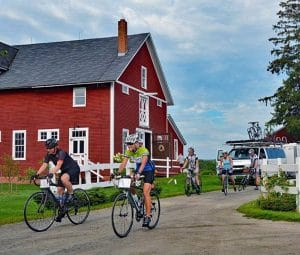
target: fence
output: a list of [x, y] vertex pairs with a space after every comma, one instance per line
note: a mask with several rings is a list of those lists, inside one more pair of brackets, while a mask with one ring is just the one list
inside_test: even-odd
[[[157, 159], [153, 158], [152, 160], [154, 160], [156, 164], [156, 170], [164, 175], [168, 178], [169, 178], [171, 170], [179, 168], [178, 169], [179, 171], [180, 167], [181, 166], [174, 165], [173, 162], [179, 163], [178, 162], [177, 160], [173, 160], [168, 157], [165, 159]], [[165, 164], [160, 164], [163, 163]], [[160, 163], [157, 163], [158, 162]], [[162, 170], [164, 171], [161, 171]]]
[[[281, 171], [285, 172], [294, 173], [295, 175], [295, 179], [290, 180], [290, 182], [294, 182], [295, 186], [288, 186], [288, 190], [284, 191], [280, 186], [275, 186], [274, 189], [276, 192], [292, 194], [295, 194], [296, 196], [297, 211], [300, 212], [300, 157], [296, 157], [296, 164], [282, 164], [280, 159], [279, 158], [277, 164], [268, 164], [267, 160], [263, 160], [262, 166], [261, 167], [262, 171], [262, 175], [266, 174], [268, 176], [272, 175], [277, 174]], [[268, 192], [265, 187], [261, 186], [261, 191], [262, 193], [266, 193]]]

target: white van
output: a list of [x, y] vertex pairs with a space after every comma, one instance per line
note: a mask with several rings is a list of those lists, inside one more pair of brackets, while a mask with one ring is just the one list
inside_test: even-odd
[[[267, 159], [267, 164], [277, 164], [280, 158], [282, 163], [286, 163], [287, 159], [284, 151], [281, 146], [263, 142], [243, 141], [230, 141], [225, 143], [231, 147], [228, 152], [233, 161], [233, 174], [236, 176], [244, 175], [243, 170], [250, 166], [249, 150], [254, 148], [255, 153], [259, 159], [259, 164], [261, 165], [263, 159]], [[218, 150], [217, 162], [216, 166], [218, 171], [218, 167], [220, 164], [220, 158], [224, 152], [222, 150]]]

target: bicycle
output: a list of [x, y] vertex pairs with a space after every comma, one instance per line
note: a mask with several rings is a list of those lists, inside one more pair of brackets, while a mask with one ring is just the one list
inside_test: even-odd
[[[24, 219], [27, 226], [32, 230], [38, 232], [46, 231], [53, 223], [58, 215], [63, 216], [67, 215], [68, 219], [75, 225], [82, 224], [87, 218], [89, 214], [90, 210], [90, 201], [88, 196], [86, 192], [80, 188], [74, 189], [74, 199], [69, 202], [63, 203], [56, 198], [55, 194], [51, 191], [50, 186], [57, 186], [57, 184], [53, 183], [51, 179], [53, 175], [51, 174], [47, 176], [38, 177], [33, 180], [35, 185], [40, 186], [41, 191], [34, 193], [29, 197], [25, 203], [24, 208]], [[35, 181], [39, 179], [40, 185]]]
[[259, 122], [249, 122], [247, 123], [253, 125], [247, 129], [248, 135], [250, 140], [257, 140], [262, 138], [262, 130], [260, 126], [259, 127]]
[[[134, 214], [135, 209], [135, 221], [139, 222], [143, 219], [146, 214], [145, 210], [144, 201], [143, 190], [141, 181], [132, 181], [131, 177], [123, 177], [117, 176], [114, 183], [116, 187], [123, 191], [116, 196], [113, 204], [111, 217], [112, 225], [114, 232], [118, 237], [123, 238], [127, 236], [131, 230], [133, 224]], [[157, 190], [151, 190], [151, 221], [149, 225], [148, 224], [148, 229], [154, 229], [157, 225], [159, 220], [160, 214], [160, 201]], [[136, 202], [130, 189], [130, 188], [136, 188], [138, 198]], [[143, 179], [144, 175], [140, 177]]]
[[185, 185], [184, 187], [186, 196], [190, 196], [193, 192], [194, 190], [199, 196], [202, 190], [202, 182], [201, 180], [200, 184], [198, 188], [196, 182], [195, 176], [196, 178], [196, 173], [191, 169], [186, 169], [186, 174]]
[[241, 180], [239, 185], [238, 188], [239, 191], [244, 190], [246, 190], [244, 189], [248, 186], [246, 185], [249, 185], [250, 177], [254, 174], [254, 170], [255, 169], [251, 168], [246, 170], [248, 170], [248, 173], [244, 176], [243, 176], [242, 180]]

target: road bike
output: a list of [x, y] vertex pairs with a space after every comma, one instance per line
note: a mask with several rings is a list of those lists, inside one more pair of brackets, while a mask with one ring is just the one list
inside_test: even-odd
[[249, 122], [247, 123], [251, 125], [247, 130], [248, 134], [250, 140], [257, 140], [262, 138], [262, 130], [260, 126], [259, 127], [259, 122]]
[[46, 231], [53, 223], [58, 215], [63, 218], [66, 215], [71, 222], [76, 225], [81, 224], [86, 220], [89, 214], [90, 210], [90, 200], [86, 192], [82, 189], [78, 188], [74, 190], [74, 195], [73, 199], [69, 202], [64, 202], [59, 200], [51, 190], [50, 186], [56, 186], [58, 185], [52, 182], [52, 173], [51, 175], [38, 177], [33, 180], [35, 185], [40, 186], [41, 191], [34, 193], [29, 197], [25, 203], [24, 208], [24, 219], [27, 226], [32, 230], [38, 232]]
[[[116, 176], [118, 177], [113, 177], [113, 181], [116, 187], [118, 187], [122, 192], [116, 196], [113, 204], [111, 217], [113, 230], [116, 235], [121, 238], [125, 237], [128, 235], [132, 228], [134, 216], [135, 214], [135, 219], [138, 223], [144, 218], [146, 214], [144, 202], [143, 188], [142, 181], [133, 181], [131, 177], [127, 177]], [[160, 215], [160, 201], [158, 191], [152, 188], [151, 193], [151, 221], [147, 227], [150, 229], [152, 229], [156, 227], [159, 221]], [[132, 188], [136, 189], [137, 200], [132, 192]], [[143, 179], [144, 175], [140, 177]]]
[[200, 194], [202, 190], [202, 182], [203, 181], [199, 180], [200, 185], [198, 186], [197, 187], [196, 180], [196, 173], [191, 169], [185, 169], [184, 172], [186, 172], [186, 177], [184, 187], [185, 192], [186, 196], [189, 196], [194, 192], [198, 194]]
[[249, 185], [250, 179], [253, 175], [254, 173], [254, 169], [252, 168], [248, 169], [245, 169], [244, 171], [246, 170], [247, 172], [247, 174], [243, 176], [243, 177], [240, 182], [238, 188], [239, 191], [246, 190], [244, 189], [248, 186], [246, 185]]

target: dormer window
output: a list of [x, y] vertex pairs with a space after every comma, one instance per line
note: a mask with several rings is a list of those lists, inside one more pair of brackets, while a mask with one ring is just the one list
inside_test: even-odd
[[157, 106], [162, 107], [162, 101], [159, 99], [157, 99]]
[[147, 68], [143, 66], [141, 68], [141, 86], [143, 89], [147, 89]]
[[125, 85], [122, 85], [122, 93], [129, 95], [129, 87]]

